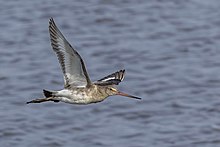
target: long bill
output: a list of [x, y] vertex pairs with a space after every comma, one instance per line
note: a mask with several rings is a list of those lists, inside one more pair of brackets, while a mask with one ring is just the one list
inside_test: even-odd
[[140, 99], [142, 98], [138, 97], [124, 93], [119, 91], [117, 94], [118, 95], [124, 96], [127, 97], [136, 99]]

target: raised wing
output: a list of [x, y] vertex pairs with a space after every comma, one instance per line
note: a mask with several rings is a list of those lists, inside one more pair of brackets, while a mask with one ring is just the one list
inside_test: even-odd
[[91, 82], [87, 73], [85, 65], [81, 57], [80, 56], [68, 42], [59, 30], [56, 25], [52, 17], [49, 22], [49, 30], [51, 42], [52, 47], [56, 54], [58, 58], [60, 64], [64, 75], [64, 86], [65, 88], [70, 87], [83, 87], [91, 85]]
[[99, 85], [104, 85], [102, 86], [107, 85], [117, 85], [122, 81], [123, 81], [125, 74], [125, 70], [121, 70], [119, 71], [118, 71], [101, 79], [95, 82], [94, 83], [94, 84]]

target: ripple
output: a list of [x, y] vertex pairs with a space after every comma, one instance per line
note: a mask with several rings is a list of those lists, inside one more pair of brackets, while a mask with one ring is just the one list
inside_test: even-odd
[[[142, 0], [134, 1], [116, 0], [108, 1], [63, 1], [45, 2], [41, 0], [27, 2], [22, 0], [18, 2], [7, 2], [0, 5], [2, 14], [0, 17], [2, 21], [1, 26], [0, 74], [1, 106], [0, 141], [3, 146], [16, 146], [20, 147], [31, 146], [116, 146], [124, 147], [141, 146], [167, 147], [174, 146], [219, 146], [219, 98], [220, 94], [219, 87], [220, 79], [219, 22], [216, 18], [220, 13], [217, 0], [203, 1], [193, 0], [185, 2], [175, 1], [147, 1]], [[63, 103], [55, 104], [50, 102], [37, 105], [25, 105], [24, 102], [30, 97], [42, 96], [42, 89], [63, 89], [63, 78], [56, 57], [51, 50], [48, 33], [48, 17], [54, 17], [63, 34], [67, 37], [68, 41], [78, 46], [77, 50], [83, 56], [92, 79], [99, 78], [121, 68], [126, 68], [126, 78], [118, 87], [122, 90], [144, 98], [139, 102], [114, 96], [100, 103], [84, 106], [68, 105]]]

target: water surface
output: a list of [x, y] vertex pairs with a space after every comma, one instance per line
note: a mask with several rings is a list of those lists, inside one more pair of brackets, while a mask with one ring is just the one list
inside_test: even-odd
[[[168, 1], [162, 0], [138, 0], [134, 1], [122, 0], [113, 0], [75, 1], [68, 0], [60, 1], [30, 1], [24, 0], [14, 1], [1, 2], [0, 9], [0, 26], [1, 30], [0, 41], [0, 94], [1, 98], [0, 111], [0, 145], [6, 147], [14, 146], [19, 147], [68, 147], [72, 146], [83, 147], [111, 147], [115, 146], [126, 147], [213, 147], [220, 145], [219, 135], [220, 131], [220, 31], [220, 0], [192, 0], [178, 1], [172, 0]], [[63, 79], [57, 59], [50, 46], [48, 30], [48, 21], [50, 17], [54, 18], [58, 26], [71, 44], [75, 46], [85, 61], [91, 79], [95, 80], [121, 69], [126, 69], [126, 79], [119, 85], [120, 90], [142, 97], [141, 101], [116, 96], [109, 98], [101, 103], [82, 106], [48, 102], [40, 104], [26, 105], [25, 102], [35, 98], [42, 97], [42, 89], [58, 90], [63, 88]]]

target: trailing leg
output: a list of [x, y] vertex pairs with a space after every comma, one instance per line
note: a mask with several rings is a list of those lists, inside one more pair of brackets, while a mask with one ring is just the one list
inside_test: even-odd
[[39, 103], [49, 101], [59, 102], [59, 100], [53, 100], [53, 98], [52, 97], [48, 97], [46, 98], [40, 98], [36, 99], [26, 102], [26, 104], [33, 103]]

